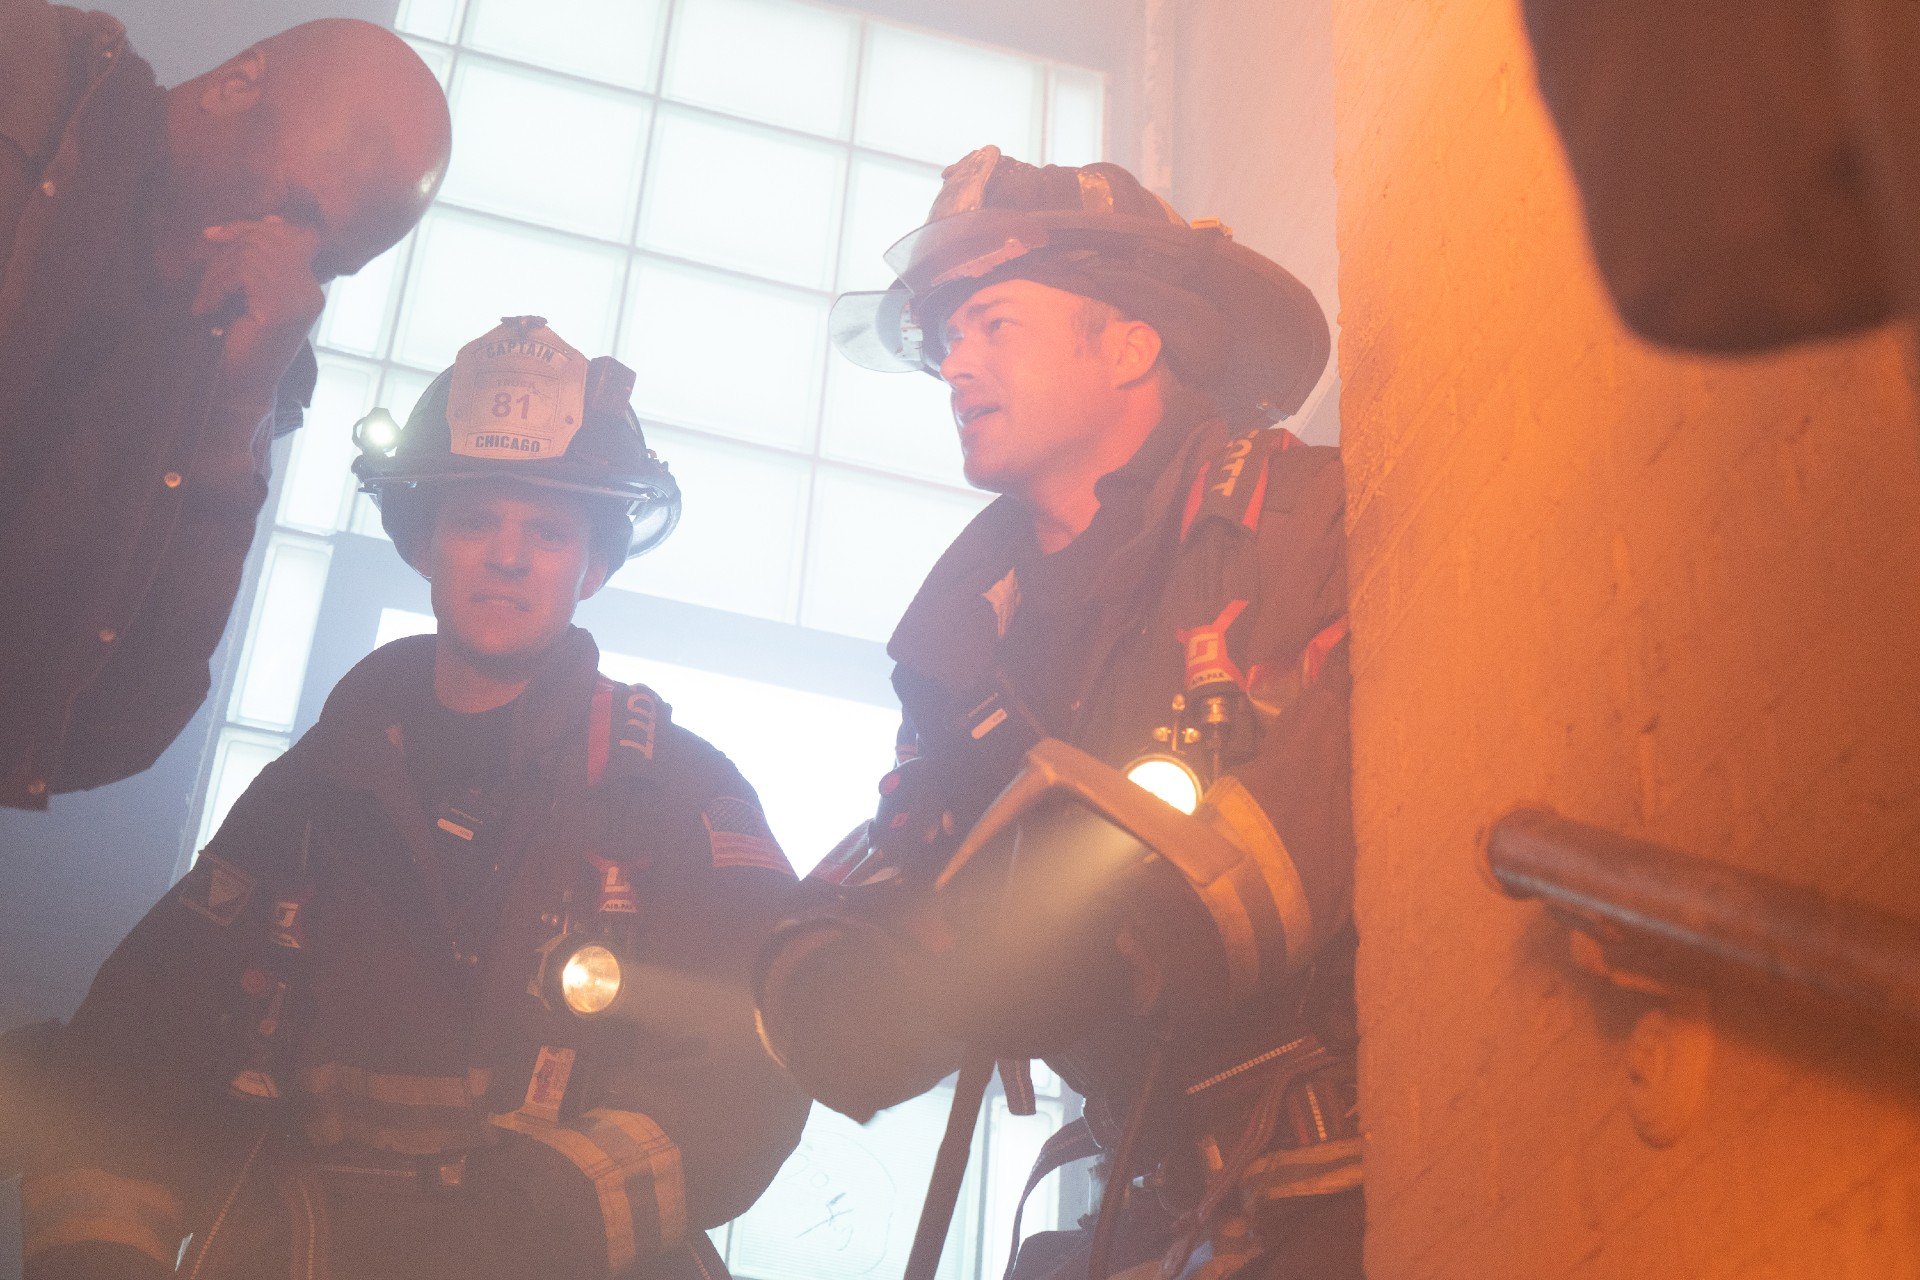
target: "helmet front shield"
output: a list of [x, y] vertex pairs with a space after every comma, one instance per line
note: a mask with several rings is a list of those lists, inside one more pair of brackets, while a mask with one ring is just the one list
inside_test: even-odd
[[586, 358], [551, 331], [540, 317], [510, 317], [494, 330], [464, 347], [454, 365], [437, 377], [417, 403], [404, 428], [394, 430], [390, 415], [378, 409], [356, 426], [354, 472], [380, 507], [383, 522], [397, 542], [419, 522], [421, 490], [436, 486], [493, 479], [575, 494], [595, 502], [601, 546], [615, 566], [660, 544], [678, 524], [681, 499], [678, 483], [647, 443], [631, 402], [634, 373], [613, 357]]

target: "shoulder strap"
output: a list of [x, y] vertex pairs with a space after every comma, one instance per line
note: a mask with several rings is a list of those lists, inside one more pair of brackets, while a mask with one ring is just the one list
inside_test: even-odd
[[[1252, 548], [1267, 501], [1271, 455], [1297, 445], [1297, 438], [1281, 428], [1259, 427], [1229, 438], [1223, 446], [1197, 440], [1190, 452], [1175, 463], [1171, 498], [1141, 554], [1168, 568], [1157, 588], [1128, 615], [1125, 629], [1107, 627], [1106, 644], [1091, 654], [1075, 691], [1074, 705], [1091, 706], [1093, 689], [1110, 674], [1111, 658], [1134, 626], [1145, 624], [1189, 651], [1189, 668], [1199, 663], [1212, 672], [1221, 664], [1205, 660], [1211, 645], [1225, 658], [1225, 633], [1254, 600], [1246, 590], [1237, 590], [1253, 572]], [[1170, 519], [1176, 509], [1180, 519], [1176, 538]], [[1084, 719], [1067, 735], [1077, 740]], [[1184, 507], [1177, 506], [1183, 484], [1186, 492]], [[1235, 633], [1250, 629], [1246, 622]]]
[[1099, 1156], [1102, 1150], [1088, 1121], [1082, 1116], [1065, 1124], [1044, 1141], [1037, 1155], [1017, 1204], [1011, 1232], [1012, 1244], [1002, 1280], [1013, 1280], [1022, 1239], [1021, 1228], [1025, 1207], [1033, 1191], [1046, 1176], [1070, 1163]]
[[620, 685], [600, 675], [596, 681], [587, 730], [588, 786], [597, 787], [605, 777], [630, 782], [648, 776], [653, 770], [664, 705], [654, 692], [644, 684]]
[[1260, 600], [1257, 547], [1262, 517], [1268, 505], [1274, 455], [1299, 445], [1299, 439], [1281, 427], [1260, 427], [1233, 438], [1219, 454], [1203, 463], [1194, 473], [1183, 518], [1172, 622], [1185, 655], [1187, 692], [1203, 686], [1246, 686], [1247, 679], [1230, 655], [1228, 630], [1243, 634], [1251, 628]]
[[1277, 427], [1260, 427], [1232, 439], [1220, 455], [1195, 472], [1182, 521], [1182, 541], [1211, 520], [1240, 526], [1252, 533], [1258, 530], [1268, 491], [1272, 455], [1300, 445], [1301, 441], [1288, 430]]

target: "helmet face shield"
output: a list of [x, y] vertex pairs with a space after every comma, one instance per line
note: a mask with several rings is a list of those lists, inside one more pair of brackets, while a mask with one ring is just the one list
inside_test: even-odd
[[854, 364], [880, 372], [903, 372], [923, 369], [921, 356], [922, 338], [918, 326], [905, 314], [912, 298], [905, 286], [898, 284], [885, 291], [849, 292], [836, 298], [829, 313], [829, 326], [833, 344]]
[[894, 244], [885, 257], [900, 278], [889, 290], [846, 293], [836, 299], [830, 314], [830, 329], [835, 346], [855, 364], [880, 371], [922, 370], [935, 373], [944, 354], [943, 327], [947, 316], [976, 289], [1006, 278], [1029, 278], [1085, 292], [1085, 284], [1055, 270], [1063, 255], [1098, 258], [1103, 251], [1135, 257], [1155, 250], [1170, 258], [1180, 252], [1179, 230], [1145, 220], [984, 210], [977, 213], [921, 227]]

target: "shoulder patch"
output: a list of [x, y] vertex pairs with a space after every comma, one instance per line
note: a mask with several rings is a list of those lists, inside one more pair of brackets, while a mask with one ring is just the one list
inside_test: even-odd
[[772, 833], [761, 810], [756, 804], [738, 797], [722, 795], [711, 800], [702, 812], [702, 821], [709, 835], [713, 866], [717, 869], [736, 867], [756, 867], [793, 877], [795, 873]]
[[182, 883], [179, 900], [186, 907], [222, 927], [230, 926], [245, 908], [255, 888], [255, 879], [251, 874], [214, 854], [203, 851]]

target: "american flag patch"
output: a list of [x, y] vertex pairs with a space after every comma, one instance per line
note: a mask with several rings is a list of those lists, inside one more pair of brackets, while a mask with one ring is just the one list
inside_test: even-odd
[[702, 820], [709, 834], [713, 866], [717, 868], [756, 867], [794, 877], [795, 873], [772, 833], [761, 810], [751, 802], [731, 796], [721, 796], [710, 802], [702, 814]]

